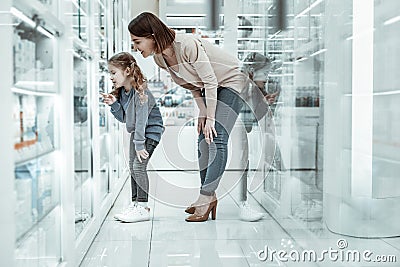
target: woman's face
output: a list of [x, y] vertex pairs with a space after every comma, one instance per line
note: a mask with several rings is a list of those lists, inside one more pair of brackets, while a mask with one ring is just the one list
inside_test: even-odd
[[123, 86], [125, 87], [129, 82], [128, 76], [129, 72], [128, 71], [124, 71], [121, 69], [111, 64], [109, 64], [108, 66], [110, 77], [111, 82], [112, 80], [113, 86], [113, 87], [118, 88], [122, 87]]
[[155, 43], [153, 39], [151, 38], [143, 37], [139, 37], [132, 34], [131, 35], [131, 39], [134, 45], [134, 49], [141, 53], [144, 58], [148, 57], [148, 56], [153, 54], [155, 49]]

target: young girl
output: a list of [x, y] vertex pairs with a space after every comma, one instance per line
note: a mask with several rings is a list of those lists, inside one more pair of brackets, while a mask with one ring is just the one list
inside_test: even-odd
[[104, 102], [111, 106], [111, 112], [117, 120], [126, 124], [126, 129], [131, 135], [130, 142], [129, 165], [131, 176], [131, 184], [132, 202], [127, 209], [113, 217], [124, 222], [132, 222], [145, 221], [150, 219], [150, 209], [148, 205], [149, 182], [147, 172], [147, 165], [152, 154], [159, 142], [164, 128], [161, 114], [156, 104], [154, 97], [147, 88], [146, 81], [141, 71], [134, 58], [130, 53], [122, 52], [111, 57], [108, 61], [108, 66], [111, 80], [113, 84], [113, 91], [109, 94], [102, 94], [104, 98]]

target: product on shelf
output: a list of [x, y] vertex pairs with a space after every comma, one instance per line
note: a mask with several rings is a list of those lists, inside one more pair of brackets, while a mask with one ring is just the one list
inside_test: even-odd
[[296, 107], [319, 107], [319, 91], [318, 87], [298, 87], [296, 91], [296, 95], [295, 104]]

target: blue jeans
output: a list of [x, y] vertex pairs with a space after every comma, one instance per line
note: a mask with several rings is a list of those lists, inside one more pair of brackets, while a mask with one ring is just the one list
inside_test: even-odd
[[214, 136], [213, 141], [210, 145], [206, 143], [204, 134], [200, 132], [198, 139], [198, 158], [201, 182], [201, 188], [200, 193], [209, 196], [213, 195], [218, 186], [225, 169], [227, 161], [228, 151], [227, 146], [230, 134], [240, 111], [243, 105], [243, 102], [237, 92], [233, 89], [223, 87], [219, 87], [217, 94], [217, 104], [215, 118], [215, 129], [217, 133], [216, 137]]

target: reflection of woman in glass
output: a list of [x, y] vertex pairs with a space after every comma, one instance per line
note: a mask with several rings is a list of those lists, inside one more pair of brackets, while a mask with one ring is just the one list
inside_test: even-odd
[[131, 134], [129, 160], [129, 164], [131, 175], [131, 183], [132, 203], [126, 210], [121, 213], [114, 216], [115, 218], [124, 222], [130, 222], [145, 221], [150, 219], [148, 204], [149, 181], [147, 173], [147, 166], [148, 162], [160, 140], [163, 130], [163, 123], [160, 111], [156, 104], [154, 97], [148, 89], [143, 75], [133, 56], [125, 52], [121, 52], [111, 57], [108, 61], [110, 76], [114, 89], [110, 94], [102, 94], [104, 98], [104, 102], [111, 106], [111, 112], [117, 120], [126, 124], [127, 131]]
[[128, 27], [135, 49], [145, 57], [153, 54], [155, 62], [158, 66], [168, 71], [175, 82], [179, 85], [191, 91], [200, 111], [197, 128], [198, 132], [198, 155], [201, 181], [200, 196], [196, 202], [185, 211], [192, 214], [185, 221], [196, 222], [207, 220], [211, 211], [215, 220], [217, 201], [215, 193], [226, 166], [228, 154], [227, 147], [228, 139], [242, 105], [239, 94], [243, 89], [246, 78], [239, 70], [238, 62], [236, 58], [208, 42], [193, 35], [178, 35], [153, 14], [144, 12], [131, 21]]

